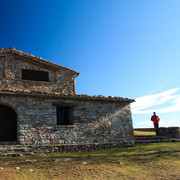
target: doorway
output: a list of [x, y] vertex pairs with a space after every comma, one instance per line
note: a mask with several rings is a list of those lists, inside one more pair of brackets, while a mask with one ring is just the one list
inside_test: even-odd
[[17, 116], [16, 112], [12, 109], [6, 106], [2, 105], [0, 105], [0, 141], [17, 141]]

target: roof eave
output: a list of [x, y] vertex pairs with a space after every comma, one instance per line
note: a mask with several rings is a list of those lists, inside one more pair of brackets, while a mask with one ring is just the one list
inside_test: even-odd
[[112, 98], [113, 99], [106, 98], [90, 97], [86, 96], [88, 97], [83, 97], [80, 95], [67, 95], [45, 94], [38, 93], [34, 94], [32, 93], [16, 92], [2, 92], [1, 90], [0, 94], [3, 95], [8, 95], [25, 96], [42, 97], [52, 98], [56, 98], [71, 99], [88, 100], [98, 101], [102, 101], [117, 102], [123, 102], [132, 103], [136, 101], [133, 99], [124, 98], [120, 99], [116, 99]]

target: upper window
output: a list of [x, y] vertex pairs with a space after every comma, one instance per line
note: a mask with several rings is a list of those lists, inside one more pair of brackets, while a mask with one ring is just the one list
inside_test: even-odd
[[29, 80], [40, 81], [44, 81], [48, 82], [49, 80], [49, 72], [44, 71], [32, 70], [22, 69], [22, 79], [25, 80]]

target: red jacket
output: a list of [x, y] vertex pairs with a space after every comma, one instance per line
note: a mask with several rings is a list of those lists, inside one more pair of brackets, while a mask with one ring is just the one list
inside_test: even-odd
[[152, 120], [154, 124], [158, 124], [159, 120], [160, 120], [158, 116], [152, 116], [151, 118], [151, 122]]

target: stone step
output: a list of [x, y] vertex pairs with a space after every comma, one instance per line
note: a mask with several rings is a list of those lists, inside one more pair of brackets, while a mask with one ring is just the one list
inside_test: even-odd
[[11, 152], [7, 153], [0, 153], [0, 156], [10, 156], [15, 157], [20, 156], [29, 155], [33, 153], [31, 152], [18, 152], [14, 153], [16, 152], [12, 153], [14, 152]]
[[7, 153], [19, 153], [32, 152], [32, 148], [27, 146], [17, 145], [0, 145], [0, 154]]
[[159, 139], [163, 139], [166, 137], [160, 136], [150, 135], [144, 136], [146, 135], [136, 135], [134, 136], [135, 140], [150, 140]]
[[173, 142], [172, 141], [168, 139], [165, 139], [161, 140], [141, 140], [135, 141], [135, 144], [144, 144], [157, 143], [169, 142]]
[[135, 135], [134, 137], [136, 146], [138, 144], [144, 144], [155, 143], [170, 142], [180, 142], [180, 140], [178, 139], [161, 136], [149, 135]]
[[17, 141], [0, 141], [0, 145], [14, 145], [18, 144]]

